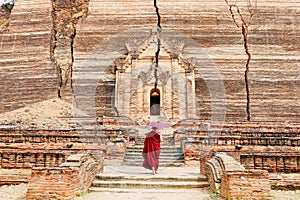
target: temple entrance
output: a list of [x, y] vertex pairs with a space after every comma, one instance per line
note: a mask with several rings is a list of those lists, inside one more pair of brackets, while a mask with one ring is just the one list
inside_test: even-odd
[[150, 115], [160, 115], [160, 90], [158, 88], [154, 89], [155, 88], [151, 89], [150, 94]]
[[129, 40], [126, 43], [127, 53], [119, 57], [114, 60], [115, 84], [115, 94], [114, 105], [120, 115], [129, 117], [142, 123], [143, 122], [153, 119], [149, 116], [160, 116], [160, 119], [168, 119], [173, 121], [177, 121], [188, 118], [195, 118], [197, 115], [195, 81], [195, 66], [187, 59], [182, 56], [182, 52], [184, 45], [178, 45], [171, 41], [165, 38], [160, 39], [162, 44], [159, 54], [159, 66], [155, 65], [154, 55], [156, 55], [158, 33], [151, 31], [149, 35], [139, 43]]

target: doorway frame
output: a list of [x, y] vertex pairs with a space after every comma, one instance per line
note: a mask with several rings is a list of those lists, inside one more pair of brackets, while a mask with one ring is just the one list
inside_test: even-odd
[[[149, 94], [149, 106], [150, 116], [160, 116], [161, 112], [162, 103], [161, 100], [161, 96], [162, 96], [161, 92], [159, 88], [151, 88]], [[153, 102], [153, 98], [154, 98], [156, 97], [152, 94], [154, 93], [158, 93], [158, 94], [156, 101], [158, 98], [158, 104], [155, 104], [155, 102]], [[153, 114], [154, 111], [155, 113], [155, 107], [151, 107], [154, 105], [159, 105], [158, 108], [158, 110], [156, 114]]]

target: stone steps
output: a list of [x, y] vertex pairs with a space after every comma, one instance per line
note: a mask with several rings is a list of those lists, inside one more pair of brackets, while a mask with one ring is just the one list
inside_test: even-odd
[[[117, 172], [105, 174], [98, 174], [91, 187], [90, 186], [90, 191], [95, 192], [105, 192], [128, 193], [132, 192], [135, 193], [144, 191], [147, 192], [163, 192], [161, 193], [169, 192], [173, 193], [182, 192], [186, 191], [187, 189], [192, 191], [201, 188], [207, 188], [209, 185], [205, 176], [200, 175], [167, 175], [169, 174], [161, 175], [159, 174], [154, 176], [150, 174], [145, 174], [140, 172], [140, 170], [136, 169], [135, 172], [125, 171], [120, 174]], [[164, 170], [169, 171], [168, 168]]]
[[[147, 189], [141, 188], [107, 188], [91, 187], [89, 190], [92, 192], [101, 192], [118, 193], [156, 193], [178, 193], [183, 194], [181, 193], [187, 192], [187, 189], [183, 189], [179, 188], [174, 189], [168, 188], [170, 189], [162, 189], [154, 188], [156, 189], [146, 188]], [[191, 192], [199, 192], [199, 188], [195, 188], [191, 189], [188, 189], [190, 193]]]
[[[160, 166], [180, 166], [184, 165], [184, 155], [181, 147], [179, 146], [174, 146], [161, 144], [161, 150], [160, 157], [159, 162], [160, 160]], [[124, 162], [126, 164], [134, 166], [141, 166], [144, 160], [142, 156], [143, 146], [144, 145], [138, 145], [134, 146], [128, 147], [125, 153]]]
[[[163, 139], [163, 141], [161, 141], [161, 146], [174, 146], [174, 144], [168, 144], [170, 145], [166, 144], [174, 141], [174, 137], [173, 135], [171, 136], [167, 139], [166, 140], [164, 136]], [[139, 146], [143, 146], [145, 138], [140, 138], [140, 135], [137, 139], [136, 145]], [[166, 145], [163, 145], [164, 144]]]
[[[182, 147], [170, 146], [164, 146], [166, 147], [161, 147], [161, 155], [167, 154], [171, 154], [173, 153], [175, 155], [184, 153], [182, 152]], [[140, 156], [143, 150], [143, 146], [139, 146], [139, 147], [134, 146], [132, 147], [127, 147], [127, 149], [125, 155], [135, 154], [140, 153]]]
[[[170, 155], [172, 154], [167, 155], [163, 154], [160, 155], [160, 162], [163, 162], [164, 160], [168, 161], [166, 160], [179, 160], [183, 159], [183, 152], [182, 154]], [[125, 160], [129, 160], [127, 161], [133, 160], [131, 161], [139, 160], [143, 160], [143, 158], [141, 154], [139, 155], [130, 155], [126, 154], [125, 157], [124, 161]]]
[[[174, 137], [173, 130], [171, 129], [163, 129], [159, 131], [162, 133], [163, 138], [163, 142], [161, 142], [161, 146], [159, 162], [159, 166], [183, 166], [184, 164], [184, 154], [182, 149], [181, 146], [175, 146], [174, 143]], [[136, 141], [136, 145], [127, 147], [124, 158], [124, 164], [130, 165], [133, 166], [141, 166], [144, 160], [142, 156], [142, 152], [144, 147], [143, 142], [144, 144], [145, 135], [147, 131], [146, 129], [142, 129], [140, 130], [139, 131], [139, 136], [138, 136]], [[157, 120], [153, 119], [151, 120], [155, 121]]]
[[[181, 152], [174, 154], [174, 153], [170, 151], [171, 152], [161, 152], [160, 157], [177, 157], [183, 155], [183, 153]], [[142, 156], [142, 152], [128, 152], [125, 154], [127, 158], [131, 157], [137, 157]]]
[[149, 188], [147, 187], [156, 188], [200, 188], [207, 187], [208, 183], [197, 182], [187, 181], [174, 181], [168, 182], [170, 181], [164, 182], [160, 181], [154, 182], [156, 181], [146, 181], [138, 180], [140, 181], [129, 180], [119, 181], [121, 180], [113, 181], [107, 181], [105, 180], [103, 181], [98, 180], [93, 182], [93, 187], [110, 188], [129, 188], [131, 189], [132, 187], [137, 188]]
[[[165, 146], [161, 144], [161, 151], [170, 150], [178, 150], [179, 152], [181, 151], [181, 147], [179, 146], [170, 146], [172, 145]], [[127, 150], [131, 151], [130, 150], [134, 151], [141, 150], [143, 149], [143, 145], [137, 145], [129, 147], [128, 146]]]
[[176, 175], [170, 176], [161, 175], [159, 176], [146, 176], [148, 177], [142, 176], [134, 176], [134, 175], [130, 173], [122, 175], [117, 175], [107, 174], [103, 173], [105, 174], [97, 174], [96, 176], [96, 180], [110, 180], [114, 181], [117, 180], [122, 181], [126, 180], [145, 181], [154, 181], [152, 182], [160, 181], [164, 181], [167, 179], [169, 182], [174, 181], [187, 181], [185, 182], [194, 181], [207, 181], [207, 179], [206, 177], [199, 174], [199, 176], [193, 175], [195, 176], [184, 175], [186, 176], [174, 176]]
[[[173, 167], [177, 167], [184, 166], [184, 162], [183, 159], [177, 160], [173, 159], [175, 160], [161, 160], [159, 164], [159, 166], [164, 167], [172, 166]], [[125, 158], [124, 163], [131, 166], [142, 166], [143, 161], [144, 161], [143, 159], [135, 160], [126, 160]]]

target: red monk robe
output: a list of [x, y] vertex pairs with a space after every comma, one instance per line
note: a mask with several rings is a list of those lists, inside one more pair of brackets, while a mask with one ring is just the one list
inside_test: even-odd
[[157, 128], [153, 127], [153, 129], [151, 132], [147, 133], [144, 143], [144, 147], [143, 149], [142, 156], [144, 157], [144, 161], [142, 166], [147, 169], [153, 170], [152, 171], [153, 174], [157, 173], [158, 168], [159, 164], [160, 148], [160, 143], [161, 141], [160, 134], [157, 130]]

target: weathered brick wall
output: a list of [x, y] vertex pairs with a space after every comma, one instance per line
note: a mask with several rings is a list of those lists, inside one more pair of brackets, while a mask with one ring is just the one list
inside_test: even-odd
[[114, 92], [115, 88], [115, 81], [107, 82], [109, 81], [102, 82], [100, 81], [97, 85], [97, 87], [95, 93], [95, 98], [96, 104], [95, 102], [96, 112], [97, 116], [114, 116], [117, 114], [115, 113], [114, 112], [114, 102], [115, 96]]
[[105, 125], [112, 126], [110, 125], [121, 127], [136, 126], [140, 125], [137, 122], [130, 118], [125, 116], [117, 116], [119, 114], [115, 111], [113, 112], [116, 112], [116, 116], [113, 117], [101, 116], [103, 117], [98, 117], [97, 121], [98, 121], [100, 125]]
[[116, 140], [108, 142], [106, 152], [106, 159], [111, 160], [113, 160], [117, 162], [122, 163], [125, 155], [125, 152], [127, 144], [125, 140], [120, 138]]
[[29, 169], [22, 170], [18, 169], [3, 169], [2, 167], [0, 177], [0, 185], [17, 185], [23, 183], [29, 183], [31, 175], [31, 170]]
[[[187, 57], [193, 57], [199, 60], [196, 76], [196, 88], [198, 109], [201, 119], [211, 120], [213, 114], [213, 120], [223, 120], [218, 118], [223, 109], [222, 104], [226, 109], [226, 121], [246, 121], [246, 93], [244, 75], [247, 58], [245, 52], [241, 27], [235, 25], [225, 1], [157, 1], [161, 20], [161, 25], [164, 36], [177, 40], [182, 40], [187, 43], [183, 53]], [[299, 93], [296, 88], [299, 83], [299, 71], [298, 67], [299, 57], [298, 45], [295, 41], [300, 30], [294, 25], [300, 22], [297, 13], [297, 3], [284, 1], [274, 3], [266, 0], [253, 5], [254, 15], [248, 33], [248, 45], [251, 56], [249, 67], [250, 110], [253, 121], [282, 121], [299, 122]], [[89, 6], [90, 14], [77, 25], [78, 30], [74, 45], [74, 66], [75, 72], [74, 80], [81, 80], [76, 86], [88, 89], [94, 95], [98, 82], [115, 80], [111, 69], [113, 65], [113, 59], [126, 53], [125, 46], [126, 39], [130, 41], [135, 40], [140, 41], [147, 33], [147, 29], [156, 29], [157, 16], [152, 2], [129, 1], [105, 2], [98, 0], [91, 0]], [[249, 13], [244, 1], [235, 1], [243, 16], [248, 19]], [[83, 84], [83, 79], [94, 82], [89, 87]], [[92, 105], [87, 102], [87, 106], [101, 105], [101, 103], [95, 103], [91, 96]], [[240, 16], [235, 13], [236, 23], [241, 24]], [[110, 99], [110, 91], [106, 97], [101, 98]], [[96, 70], [99, 76], [92, 75]], [[101, 108], [97, 106], [98, 113]], [[226, 97], [226, 104], [223, 98]], [[79, 93], [79, 97], [84, 94]]]
[[[255, 165], [255, 167], [259, 167], [263, 162], [268, 163], [274, 167], [279, 157], [286, 157], [290, 161], [295, 160], [299, 156], [298, 152], [300, 147], [300, 139], [290, 138], [256, 138], [239, 138], [222, 136], [217, 138], [205, 137], [197, 138], [197, 140], [195, 141], [184, 140], [182, 144], [185, 155], [185, 160], [187, 164], [190, 161], [199, 159], [199, 153], [204, 150], [206, 152], [211, 150], [220, 151], [226, 151], [231, 152], [236, 151], [237, 155], [237, 159], [244, 163], [248, 163], [247, 166], [252, 167]], [[290, 168], [287, 161], [286, 161], [284, 165], [286, 168]], [[262, 157], [267, 160], [263, 161], [257, 161], [258, 159], [262, 159]], [[297, 162], [291, 162], [296, 164], [293, 165], [297, 167]], [[267, 159], [273, 157], [274, 154], [274, 159]], [[287, 155], [290, 153], [290, 159]], [[266, 155], [271, 152], [270, 156]], [[243, 156], [240, 159], [239, 156]], [[279, 163], [283, 163], [284, 160]], [[283, 151], [283, 146], [285, 148]], [[268, 166], [266, 164], [264, 167]], [[278, 169], [283, 167], [278, 167]]]
[[200, 145], [196, 144], [198, 143], [188, 142], [189, 141], [183, 143], [184, 160], [185, 164], [190, 165], [194, 165], [198, 166], [199, 165], [199, 161]]
[[78, 173], [77, 169], [63, 168], [56, 167], [58, 168], [37, 168], [33, 169], [29, 187], [27, 191], [26, 199], [30, 200], [55, 199], [73, 199], [80, 190], [80, 184], [78, 178]]
[[208, 161], [205, 167], [206, 173], [208, 177], [209, 182], [211, 186], [211, 189], [219, 193], [224, 197], [229, 200], [243, 199], [244, 200], [257, 199], [255, 200], [266, 199], [272, 199], [270, 192], [271, 189], [269, 181], [269, 175], [267, 171], [261, 170], [254, 170], [250, 171], [246, 170], [243, 166], [231, 157], [223, 153], [218, 153], [213, 158]]
[[103, 172], [103, 160], [100, 158], [86, 154], [76, 154], [78, 155], [73, 155], [68, 158], [67, 161], [58, 167], [50, 168], [33, 168], [29, 187], [27, 191], [26, 199], [31, 200], [58, 199], [62, 199], [69, 200], [74, 199], [75, 196], [81, 192], [86, 192], [89, 187], [94, 179], [95, 175], [99, 173]]
[[65, 161], [66, 157], [72, 153], [74, 153], [77, 151], [65, 151], [61, 150], [61, 149], [56, 151], [50, 150], [34, 150], [30, 149], [24, 150], [20, 149], [14, 150], [16, 149], [10, 149], [2, 150], [1, 148], [0, 153], [0, 160], [1, 160], [0, 164], [1, 168], [10, 169], [23, 169], [37, 167], [53, 167], [58, 166]]
[[[206, 160], [212, 156], [206, 156], [216, 152], [227, 152], [238, 161], [241, 162], [250, 169], [265, 169], [271, 172], [275, 170], [276, 171], [293, 172], [298, 171], [298, 161], [300, 144], [299, 135], [300, 131], [298, 125], [280, 126], [274, 126], [271, 124], [263, 124], [250, 123], [242, 125], [225, 124], [223, 128], [215, 127], [211, 127], [208, 129], [191, 127], [189, 128], [182, 128], [174, 131], [175, 144], [181, 145], [185, 154], [185, 163], [189, 165], [195, 165], [195, 161], [201, 160], [197, 164], [204, 167]], [[178, 127], [186, 127], [186, 124], [182, 124]]]
[[211, 159], [214, 155], [214, 152], [210, 151], [203, 151], [203, 152], [199, 154], [200, 169], [200, 173], [204, 175], [207, 175], [207, 161]]
[[25, 0], [23, 1], [16, 1], [15, 5], [12, 11], [10, 19], [10, 24], [8, 28], [9, 32], [0, 33], [0, 112], [3, 112], [15, 109], [33, 103], [37, 102], [57, 96], [57, 86], [58, 81], [55, 67], [50, 58], [50, 45], [52, 38], [52, 29], [53, 25], [51, 13], [51, 0], [37, 0], [29, 1]]
[[300, 157], [299, 152], [299, 147], [281, 147], [259, 146], [243, 146], [242, 150], [238, 150], [233, 145], [232, 147], [224, 146], [215, 147], [209, 146], [204, 146], [200, 148], [200, 152], [199, 156], [201, 173], [205, 173], [203, 167], [205, 162], [212, 157], [214, 153], [221, 152], [225, 152], [239, 162], [248, 169], [266, 170], [270, 172], [287, 173], [298, 173], [300, 169], [299, 166], [299, 161]]
[[[193, 120], [183, 120], [172, 126], [178, 130], [174, 130], [174, 136], [175, 144], [180, 145], [183, 139], [192, 139], [197, 140], [202, 138], [205, 136], [211, 139], [211, 144], [215, 144], [217, 145], [219, 141], [217, 139], [218, 137], [222, 138], [223, 136], [235, 138], [240, 139], [241, 143], [245, 143], [252, 144], [251, 139], [260, 138], [262, 144], [264, 139], [266, 144], [268, 144], [268, 141], [266, 141], [265, 137], [269, 138], [276, 137], [285, 137], [281, 140], [288, 139], [291, 137], [297, 137], [300, 132], [300, 123], [288, 123], [290, 124], [283, 123], [261, 122], [241, 122], [225, 123], [221, 125], [214, 125], [204, 120], [198, 119]], [[249, 141], [242, 141], [248, 139], [249, 137]], [[231, 143], [238, 143], [238, 141], [234, 142]]]
[[68, 156], [77, 152], [86, 151], [96, 153], [102, 150], [105, 154], [106, 159], [122, 162], [125, 154], [126, 147], [129, 143], [135, 141], [137, 137], [136, 131], [119, 128], [119, 129], [96, 130], [92, 129], [72, 130], [34, 130], [10, 129], [0, 128], [0, 166], [3, 168], [21, 168], [44, 167], [54, 167], [63, 163]]
[[270, 190], [269, 175], [266, 171], [250, 171], [248, 172], [226, 172], [222, 178], [220, 194], [225, 197], [229, 200], [234, 200], [238, 199], [243, 200], [259, 200], [263, 199], [267, 200], [267, 199], [271, 200], [273, 199], [270, 194]]
[[11, 7], [8, 3], [8, 5], [1, 5], [0, 8], [0, 33], [5, 32], [3, 31], [7, 31], [7, 28], [9, 24], [10, 13], [11, 11]]
[[44, 167], [55, 167], [63, 163], [68, 156], [80, 151], [86, 151], [93, 152], [106, 151], [106, 141], [108, 137], [100, 132], [98, 133], [93, 130], [37, 130], [7, 129], [0, 129], [0, 164], [2, 168], [21, 168]]
[[285, 151], [276, 151], [278, 152], [267, 151], [256, 153], [251, 152], [247, 153], [242, 153], [240, 156], [240, 162], [248, 169], [261, 169], [266, 170], [270, 172], [287, 173], [299, 173], [300, 171], [300, 157], [299, 150], [290, 151], [292, 150], [290, 149], [285, 149]]

